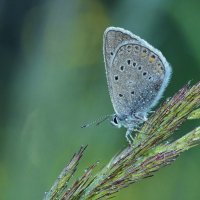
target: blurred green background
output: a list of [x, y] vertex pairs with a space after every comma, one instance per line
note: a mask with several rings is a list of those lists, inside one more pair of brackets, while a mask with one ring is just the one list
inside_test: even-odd
[[[115, 129], [107, 121], [98, 127], [93, 127], [86, 129], [79, 128], [83, 123], [94, 120], [106, 114], [114, 113], [112, 107], [107, 87], [102, 52], [102, 35], [107, 26], [118, 26], [127, 29], [140, 36], [156, 47], [161, 50], [173, 68], [173, 75], [170, 83], [161, 102], [166, 98], [172, 95], [191, 79], [194, 84], [200, 79], [200, 1], [194, 0], [189, 1], [173, 0], [125, 0], [121, 1], [101, 0], [62, 0], [50, 1], [28, 0], [12, 1], [0, 0], [0, 7], [0, 113], [0, 199], [4, 200], [16, 199], [22, 200], [27, 199], [31, 200], [42, 199], [45, 191], [50, 188], [58, 174], [81, 145], [89, 144], [89, 146], [81, 163], [77, 176], [90, 164], [100, 160], [99, 169], [115, 154], [127, 145], [124, 135], [125, 129]], [[185, 153], [172, 165], [163, 169], [152, 178], [144, 180], [118, 193], [116, 200], [128, 199], [147, 200], [193, 200], [200, 199], [200, 146]], [[175, 137], [179, 137], [198, 125], [198, 121], [186, 122], [182, 129], [178, 131]]]

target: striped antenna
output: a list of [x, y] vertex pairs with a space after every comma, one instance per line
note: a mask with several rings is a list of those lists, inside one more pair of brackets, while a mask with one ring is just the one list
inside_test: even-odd
[[82, 125], [81, 128], [87, 128], [93, 125], [97, 126], [106, 120], [112, 117], [112, 115], [108, 115], [104, 116], [98, 119], [87, 124]]

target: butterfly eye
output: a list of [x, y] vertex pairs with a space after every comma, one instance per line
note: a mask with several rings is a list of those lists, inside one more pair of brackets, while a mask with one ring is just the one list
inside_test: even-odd
[[117, 115], [114, 115], [111, 121], [111, 124], [118, 128], [120, 128], [122, 126], [119, 119]]
[[113, 118], [113, 122], [117, 125], [118, 125], [117, 117], [116, 116]]

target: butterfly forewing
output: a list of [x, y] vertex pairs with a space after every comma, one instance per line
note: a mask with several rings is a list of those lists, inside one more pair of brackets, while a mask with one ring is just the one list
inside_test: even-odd
[[128, 31], [121, 28], [110, 27], [105, 30], [103, 40], [103, 50], [104, 58], [106, 73], [107, 81], [109, 92], [111, 99], [112, 103], [114, 103], [113, 95], [113, 91], [112, 87], [111, 78], [112, 77], [111, 72], [112, 65], [111, 63], [117, 49], [119, 45], [120, 45], [124, 42], [133, 41], [138, 41], [138, 36], [134, 37], [131, 32]]
[[154, 53], [146, 47], [136, 42], [132, 43], [128, 42], [129, 43], [122, 44], [117, 50], [112, 62], [112, 66], [110, 70], [111, 77], [109, 77], [110, 83], [112, 86], [112, 97], [111, 97], [115, 111], [119, 116], [130, 116], [136, 113], [142, 113], [146, 112], [150, 109], [153, 104], [158, 92], [162, 86], [165, 75], [165, 70], [159, 56]]

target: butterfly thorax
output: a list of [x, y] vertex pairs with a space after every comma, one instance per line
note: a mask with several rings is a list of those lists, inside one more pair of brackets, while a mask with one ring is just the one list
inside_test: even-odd
[[119, 128], [123, 127], [122, 126], [128, 129], [131, 129], [132, 130], [138, 126], [138, 125], [147, 120], [146, 115], [146, 113], [134, 113], [131, 115], [127, 115], [119, 116], [116, 114], [114, 114], [112, 119], [111, 122], [113, 125]]

